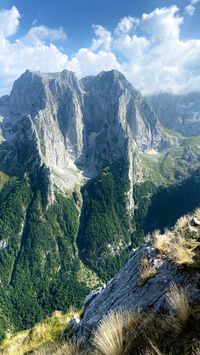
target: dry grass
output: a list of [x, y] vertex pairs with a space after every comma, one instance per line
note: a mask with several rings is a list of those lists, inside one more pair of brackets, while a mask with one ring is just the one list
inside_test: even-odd
[[194, 213], [194, 215], [199, 221], [200, 219], [200, 208], [197, 208]]
[[178, 265], [184, 265], [189, 266], [193, 264], [194, 260], [195, 253], [193, 252], [193, 248], [191, 244], [190, 244], [184, 239], [180, 237], [178, 241], [173, 243], [171, 246], [171, 250], [170, 251], [169, 256], [172, 261]]
[[123, 329], [125, 322], [127, 322], [129, 315], [127, 312], [118, 311], [118, 312], [114, 311], [107, 316], [103, 318], [97, 331], [94, 336], [93, 343], [95, 346], [96, 354], [107, 355], [123, 355]]
[[57, 355], [77, 355], [81, 354], [81, 352], [79, 348], [74, 344], [70, 342], [63, 344], [61, 348], [57, 349], [54, 354]]
[[192, 355], [200, 355], [200, 341], [198, 345], [194, 345], [192, 349]]
[[137, 312], [133, 313], [129, 312], [115, 311], [104, 318], [93, 337], [94, 353], [92, 352], [89, 354], [102, 355], [181, 355], [200, 355], [199, 352], [200, 347], [198, 342], [200, 331], [200, 309], [199, 305], [189, 305], [187, 295], [185, 291], [175, 285], [172, 285], [166, 295], [169, 305], [174, 310], [173, 314], [163, 315], [159, 315], [152, 311], [146, 312]]
[[190, 237], [189, 233], [188, 224], [188, 220], [186, 216], [179, 219], [174, 230], [172, 231], [167, 230], [162, 235], [157, 231], [152, 235], [152, 239], [154, 247], [159, 251], [160, 255], [164, 255], [168, 257], [174, 263], [179, 266], [183, 265], [188, 266], [192, 266], [194, 262], [194, 258], [195, 254], [194, 250], [197, 245], [195, 239]]
[[161, 353], [157, 346], [155, 345], [150, 341], [149, 342], [150, 344], [150, 348], [145, 351], [144, 355], [163, 355], [165, 354]]
[[143, 258], [141, 262], [140, 271], [139, 281], [139, 285], [142, 287], [150, 278], [154, 276], [158, 273], [157, 269], [153, 266], [150, 265], [148, 260], [147, 258]]
[[185, 325], [189, 318], [191, 312], [189, 303], [187, 295], [185, 291], [176, 285], [174, 284], [172, 284], [169, 291], [168, 290], [167, 296], [168, 302], [172, 309], [173, 310], [176, 312], [176, 316], [179, 322], [183, 325]]
[[153, 234], [152, 238], [153, 242], [153, 243], [156, 249], [162, 254], [168, 254], [170, 252], [171, 248], [172, 240], [171, 241], [171, 236], [170, 234], [166, 232], [166, 233], [162, 235], [157, 231]]
[[187, 228], [188, 224], [188, 216], [185, 215], [183, 216], [177, 220], [177, 221], [175, 225], [175, 229], [180, 231], [181, 230]]

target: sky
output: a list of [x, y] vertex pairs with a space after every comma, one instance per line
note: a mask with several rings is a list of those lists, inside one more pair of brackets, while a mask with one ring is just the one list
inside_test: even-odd
[[15, 80], [27, 69], [36, 71], [49, 72], [56, 72], [66, 69], [74, 71], [79, 78], [89, 75], [95, 75], [104, 70], [119, 69], [133, 85], [145, 95], [160, 92], [186, 93], [194, 91], [200, 91], [200, 0], [68, 0], [0, 0], [0, 95], [9, 93]]

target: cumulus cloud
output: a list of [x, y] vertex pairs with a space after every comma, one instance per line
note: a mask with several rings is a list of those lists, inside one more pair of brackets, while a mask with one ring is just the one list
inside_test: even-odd
[[[200, 39], [186, 40], [181, 40], [181, 30], [184, 18], [180, 13], [177, 6], [156, 8], [152, 13], [144, 13], [141, 18], [123, 17], [112, 32], [101, 25], [93, 26], [94, 35], [89, 48], [80, 48], [71, 58], [58, 47], [57, 42], [67, 38], [62, 28], [53, 29], [43, 26], [33, 26], [23, 37], [19, 37], [14, 41], [8, 38], [14, 34], [16, 39], [20, 18], [18, 10], [14, 7], [9, 10], [0, 10], [0, 71], [1, 93], [8, 92], [14, 80], [27, 69], [34, 70], [39, 70], [47, 72], [59, 71], [66, 69], [75, 71], [79, 77], [98, 74], [102, 70], [118, 69], [123, 72], [131, 83], [144, 94], [149, 94], [153, 92], [168, 91], [176, 93], [200, 90]], [[200, 0], [191, 0], [191, 6], [195, 6]]]
[[115, 34], [118, 35], [125, 34], [129, 33], [132, 29], [136, 27], [138, 23], [138, 19], [136, 19], [132, 17], [128, 16], [121, 19], [121, 20], [118, 24], [115, 30]]
[[114, 53], [106, 51], [100, 51], [97, 53], [93, 52], [91, 49], [83, 48], [81, 48], [71, 60], [68, 64], [67, 68], [70, 70], [75, 71], [78, 76], [81, 77], [89, 75], [95, 75], [104, 70], [110, 70], [114, 69], [121, 70], [121, 66], [118, 62], [116, 57]]
[[195, 7], [191, 4], [190, 4], [186, 6], [185, 9], [186, 13], [188, 13], [191, 17], [195, 12]]
[[125, 58], [132, 61], [137, 60], [142, 56], [145, 51], [150, 45], [150, 41], [148, 40], [144, 37], [140, 37], [136, 35], [131, 36], [127, 34], [122, 36], [117, 37], [114, 41], [114, 50], [116, 50]]
[[67, 37], [62, 28], [55, 29], [51, 29], [45, 26], [33, 26], [24, 37], [21, 38], [22, 41], [30, 44], [34, 44], [39, 43], [42, 41], [47, 41], [45, 40], [52, 41], [65, 40], [68, 38]]
[[158, 8], [149, 14], [143, 14], [140, 24], [141, 28], [145, 31], [151, 35], [154, 40], [164, 40], [168, 38], [178, 38], [180, 33], [180, 26], [183, 22], [183, 18], [178, 15], [179, 10], [177, 6], [172, 6], [168, 8]]
[[9, 10], [1, 10], [0, 13], [0, 80], [1, 84], [0, 91], [0, 95], [9, 92], [13, 81], [27, 69], [33, 70], [50, 71], [59, 71], [64, 69], [67, 67], [68, 59], [67, 55], [61, 52], [53, 42], [66, 39], [66, 35], [61, 28], [57, 29], [50, 29], [44, 26], [33, 26], [24, 37], [18, 38], [14, 41], [9, 39], [9, 37], [15, 34], [16, 36], [19, 25], [20, 13], [16, 7], [13, 7]]
[[93, 25], [94, 33], [98, 37], [92, 40], [92, 45], [91, 50], [95, 51], [101, 49], [108, 51], [110, 50], [112, 39], [111, 33], [104, 28], [103, 26], [99, 25], [95, 25], [94, 27]]
[[16, 33], [19, 25], [20, 14], [18, 10], [14, 5], [10, 10], [4, 10], [0, 11], [0, 37], [4, 37], [6, 38]]
[[185, 8], [186, 13], [191, 16], [194, 15], [195, 11], [195, 5], [200, 2], [200, 0], [191, 0], [190, 2]]

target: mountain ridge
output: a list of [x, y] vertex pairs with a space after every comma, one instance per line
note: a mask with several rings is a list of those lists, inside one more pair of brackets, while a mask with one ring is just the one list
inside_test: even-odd
[[139, 92], [132, 87], [122, 74], [116, 71], [103, 72], [96, 76], [78, 80], [74, 73], [39, 74], [28, 71], [15, 83], [11, 95], [0, 99], [1, 130], [0, 159], [0, 249], [0, 282], [2, 313], [0, 317], [0, 337], [4, 336], [8, 328], [19, 330], [29, 328], [55, 310], [67, 311], [71, 305], [80, 307], [86, 294], [93, 288], [112, 278], [126, 262], [130, 248], [137, 246], [144, 240], [144, 235], [158, 227], [162, 229], [171, 225], [175, 219], [192, 210], [200, 203], [199, 196], [200, 183], [199, 176], [200, 145], [198, 137], [186, 138], [163, 128], [149, 104], [145, 101]]
[[[144, 151], [162, 145], [162, 138], [159, 124], [151, 108], [120, 72], [115, 70], [108, 72], [103, 72], [94, 77], [83, 79], [79, 81], [74, 73], [66, 71], [59, 73], [52, 73], [48, 74], [26, 71], [14, 84], [9, 97], [2, 99], [3, 103], [0, 107], [0, 113], [4, 119], [1, 127], [3, 139], [15, 150], [16, 143], [23, 146], [31, 140], [35, 146], [40, 161], [39, 165], [46, 164], [50, 170], [54, 182], [60, 189], [64, 186], [71, 189], [77, 183], [82, 185], [87, 177], [94, 176], [107, 164], [118, 159], [125, 158], [129, 166], [129, 177], [131, 182], [133, 174], [134, 152], [137, 149]], [[71, 177], [70, 182], [61, 177], [67, 174]], [[25, 130], [26, 137], [22, 138], [21, 131]], [[53, 195], [46, 200], [53, 201]]]

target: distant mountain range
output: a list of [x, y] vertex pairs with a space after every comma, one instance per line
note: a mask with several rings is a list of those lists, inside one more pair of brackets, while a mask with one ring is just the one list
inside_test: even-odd
[[191, 93], [187, 95], [175, 95], [168, 93], [162, 93], [158, 95], [151, 96], [146, 98], [149, 103], [159, 119], [162, 125], [167, 128], [171, 129], [176, 132], [178, 132], [186, 136], [196, 136], [200, 135], [200, 91], [195, 93]]
[[85, 295], [92, 289], [113, 277], [124, 264], [132, 247], [137, 246], [143, 241], [145, 234], [157, 228], [171, 227], [177, 218], [198, 206], [200, 202], [200, 133], [199, 94], [193, 94], [183, 97], [166, 94], [145, 98], [132, 86], [120, 72], [113, 70], [79, 80], [74, 73], [67, 71], [50, 74], [26, 71], [14, 84], [10, 95], [0, 97], [0, 282], [0, 336], [4, 336], [6, 329], [23, 329], [31, 326], [55, 310], [66, 310], [72, 305], [80, 308]]

